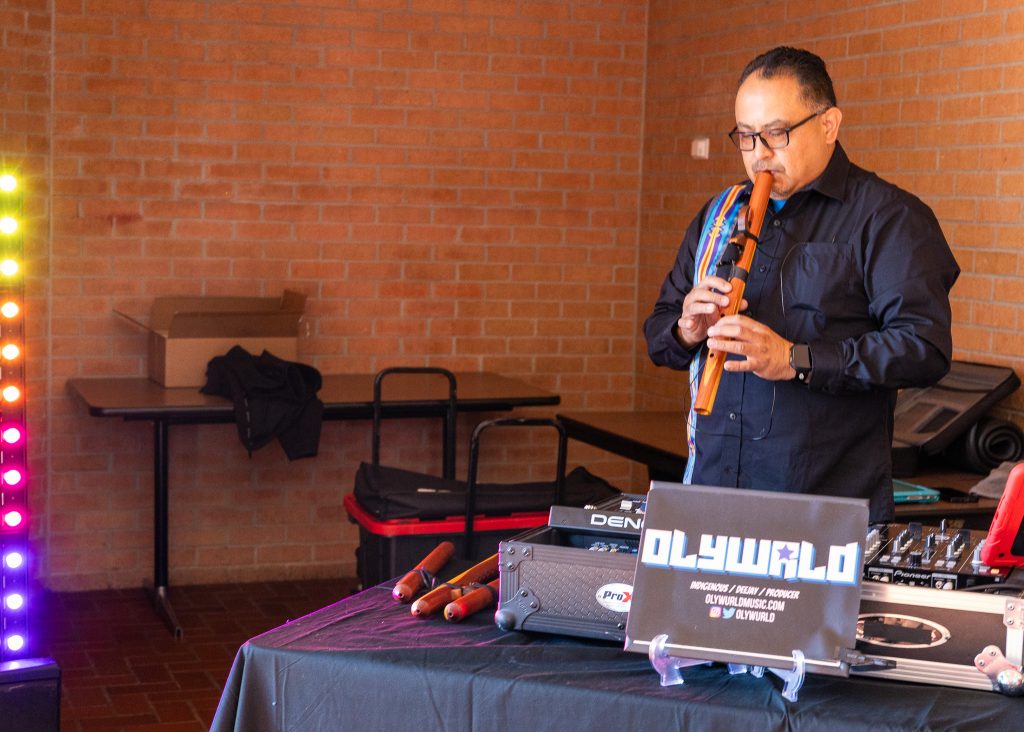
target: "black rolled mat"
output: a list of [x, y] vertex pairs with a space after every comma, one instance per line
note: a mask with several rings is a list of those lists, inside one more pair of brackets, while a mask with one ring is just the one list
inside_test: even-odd
[[969, 430], [952, 442], [943, 454], [945, 460], [959, 467], [981, 474], [985, 474], [1002, 463], [1019, 461], [1024, 455], [1024, 432], [1015, 424], [1001, 419], [985, 417], [973, 425]]

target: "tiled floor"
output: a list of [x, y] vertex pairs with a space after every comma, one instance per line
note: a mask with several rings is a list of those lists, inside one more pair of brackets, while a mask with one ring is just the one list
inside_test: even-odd
[[270, 583], [173, 587], [169, 595], [185, 635], [177, 641], [153, 610], [146, 593], [141, 589], [42, 594], [43, 618], [35, 628], [41, 635], [41, 654], [55, 659], [61, 670], [61, 732], [132, 730], [192, 731], [209, 730], [222, 688], [239, 646], [249, 638], [350, 595], [357, 587], [354, 578]]

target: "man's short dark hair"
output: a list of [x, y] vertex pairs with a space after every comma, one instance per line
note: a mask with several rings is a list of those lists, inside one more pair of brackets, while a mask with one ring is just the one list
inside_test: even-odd
[[803, 99], [812, 107], [829, 107], [836, 106], [837, 102], [832, 82], [823, 59], [808, 51], [785, 46], [780, 46], [761, 54], [751, 61], [742, 72], [739, 81], [740, 86], [751, 74], [758, 73], [763, 79], [770, 79], [785, 75], [792, 75], [801, 86]]

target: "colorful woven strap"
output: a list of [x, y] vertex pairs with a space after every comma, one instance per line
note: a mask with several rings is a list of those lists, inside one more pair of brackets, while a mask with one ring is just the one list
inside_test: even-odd
[[[695, 265], [693, 277], [694, 285], [707, 275], [713, 274], [735, 226], [736, 219], [745, 200], [741, 194], [749, 190], [749, 186], [741, 184], [730, 187], [720, 194], [711, 205], [706, 216], [695, 256]], [[702, 348], [694, 357], [689, 366], [690, 400], [691, 403], [687, 423], [688, 460], [683, 481], [688, 484], [691, 482], [695, 461], [695, 448], [696, 416], [693, 406], [695, 401], [705, 354]]]

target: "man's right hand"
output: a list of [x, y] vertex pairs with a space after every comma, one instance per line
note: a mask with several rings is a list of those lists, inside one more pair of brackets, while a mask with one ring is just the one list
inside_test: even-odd
[[[725, 293], [731, 292], [732, 286], [727, 280], [713, 275], [704, 278], [685, 296], [681, 314], [675, 329], [675, 337], [686, 349], [692, 349], [707, 338], [707, 330], [718, 321], [721, 315], [721, 309], [728, 305], [729, 299]], [[741, 304], [741, 310], [746, 310], [747, 304], [745, 299]]]

